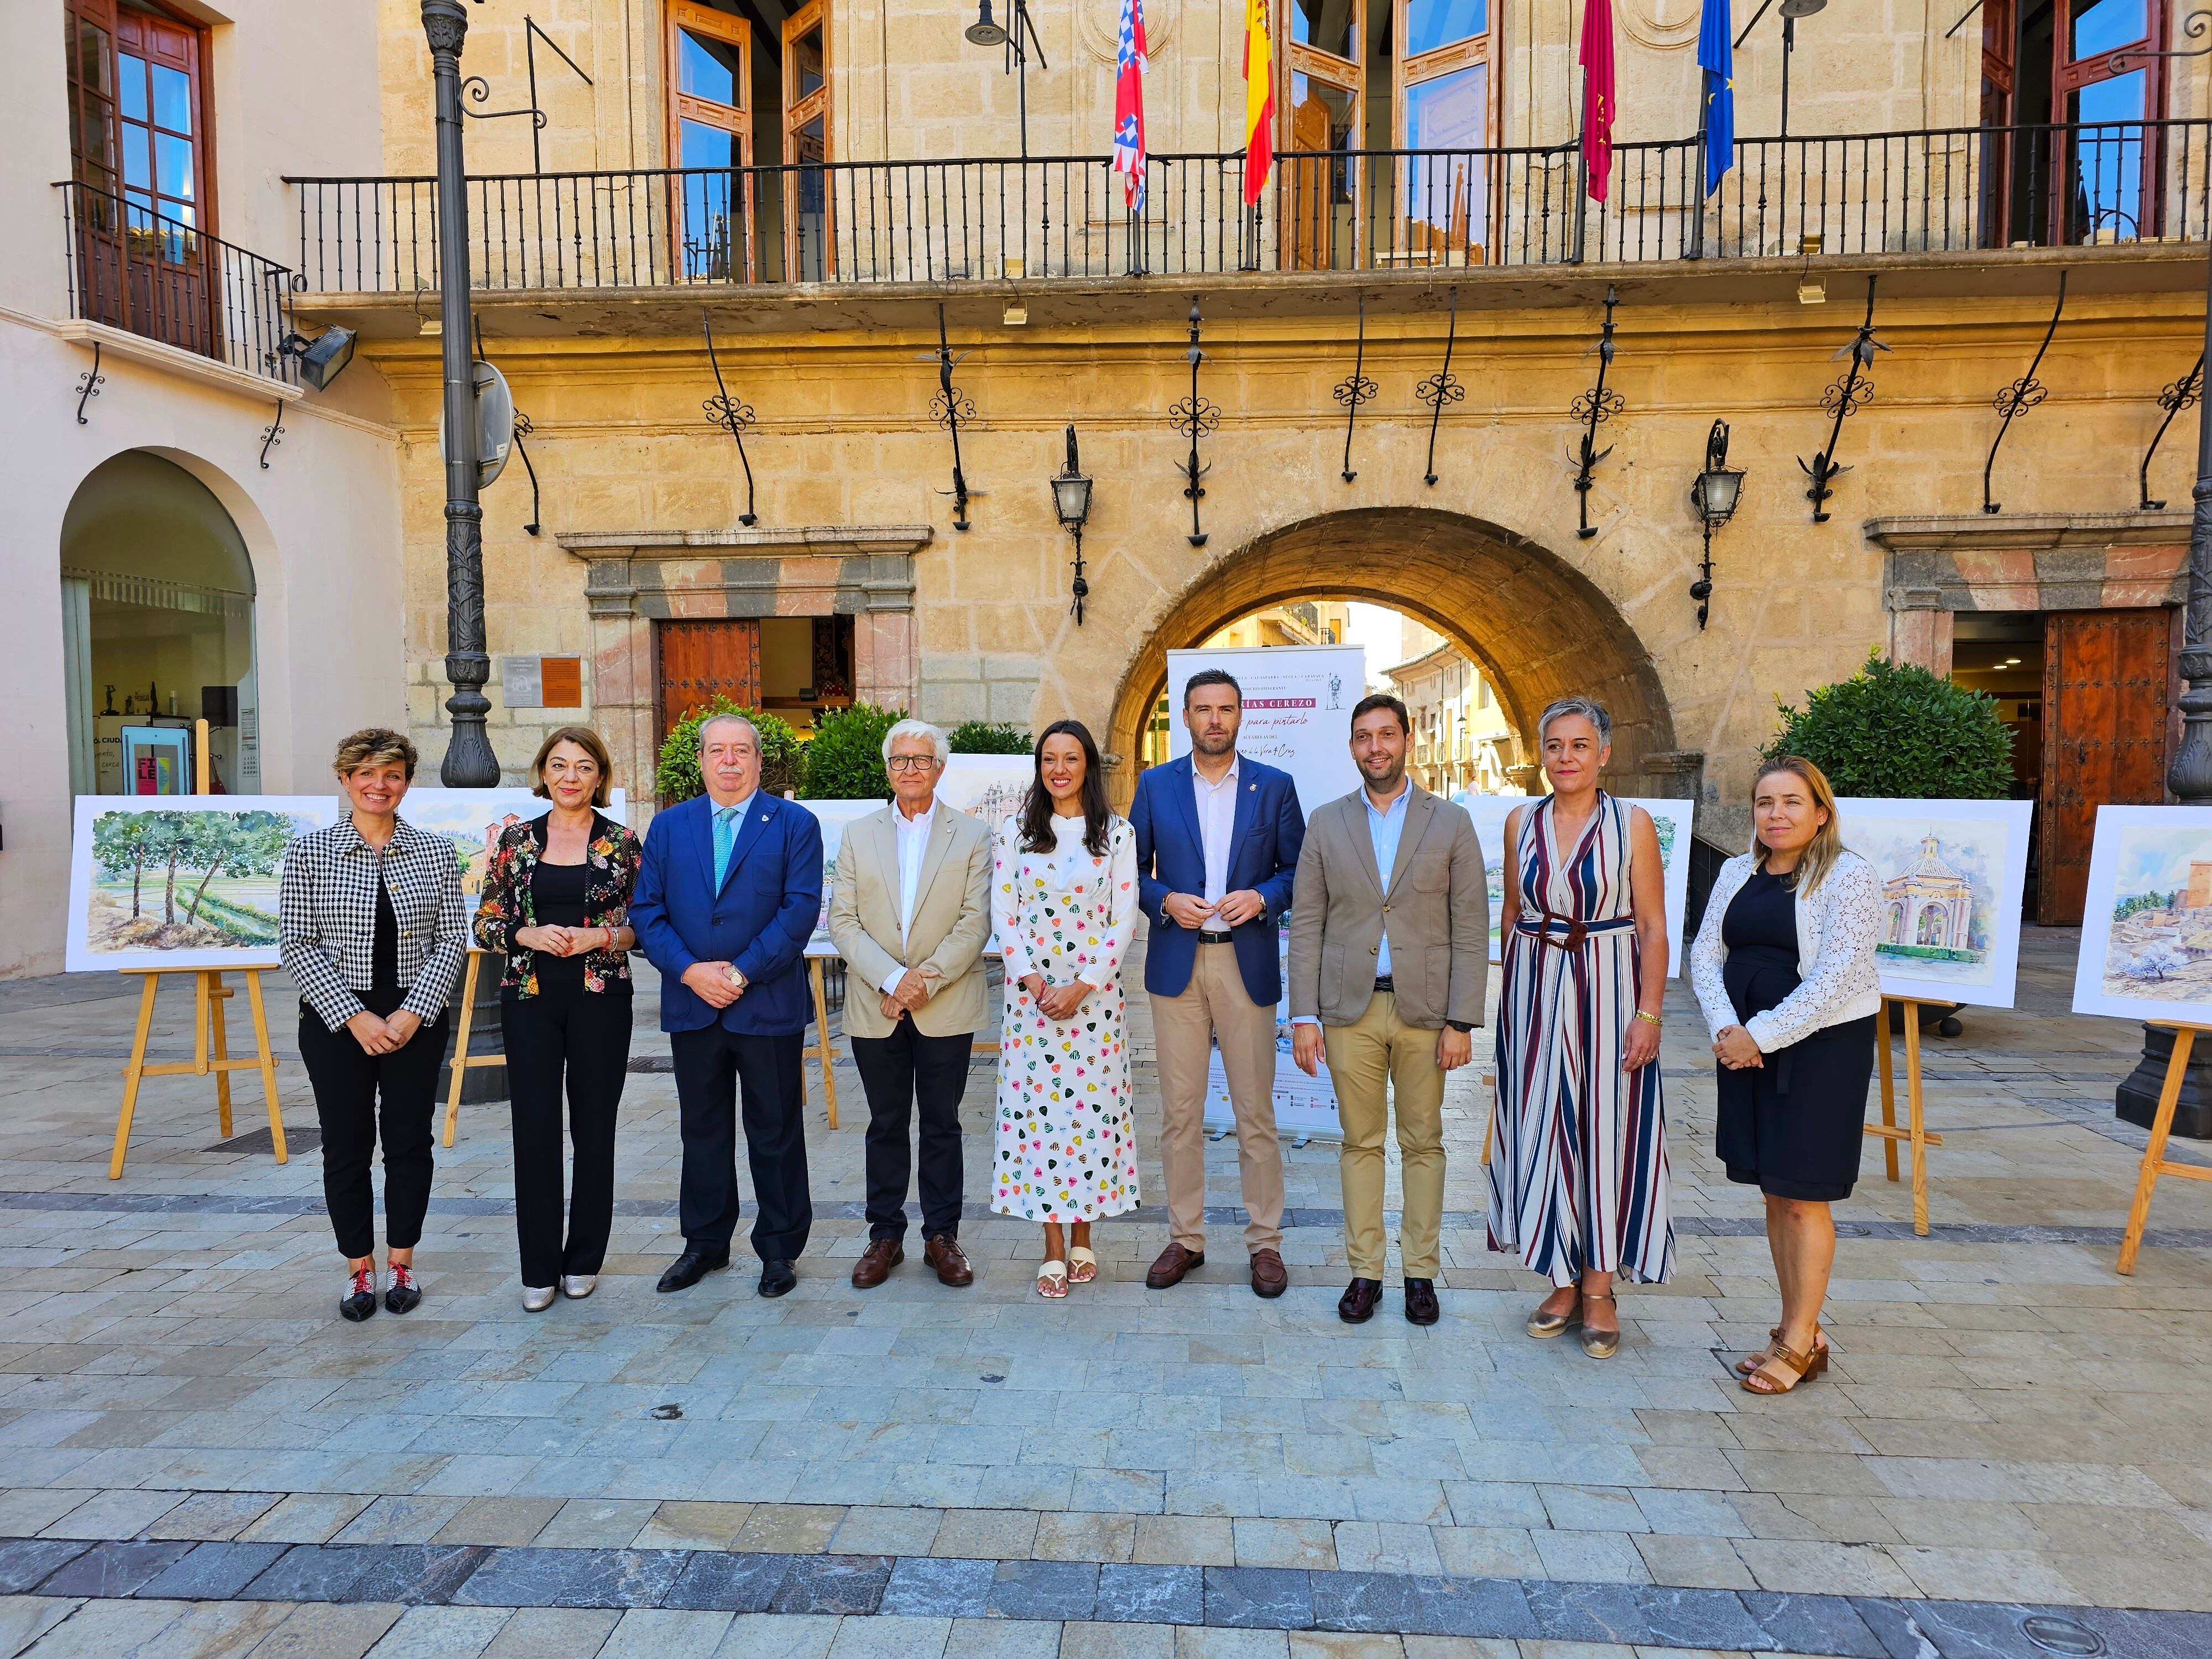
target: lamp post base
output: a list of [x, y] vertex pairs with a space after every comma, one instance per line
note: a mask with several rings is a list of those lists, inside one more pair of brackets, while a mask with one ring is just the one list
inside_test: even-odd
[[[2145, 1027], [2144, 1053], [2132, 1073], [2119, 1085], [2116, 1093], [2116, 1116], [2120, 1120], [2148, 1129], [2153, 1124], [2176, 1035], [2169, 1028]], [[2212, 1058], [2203, 1052], [2207, 1045], [2199, 1045], [2185, 1066], [2183, 1083], [2172, 1126], [2172, 1134], [2199, 1139], [2212, 1139]]]

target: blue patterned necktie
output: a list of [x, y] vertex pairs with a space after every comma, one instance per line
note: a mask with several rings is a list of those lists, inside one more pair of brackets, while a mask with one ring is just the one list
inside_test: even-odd
[[715, 887], [718, 893], [725, 880], [734, 846], [735, 830], [734, 818], [740, 809], [732, 806], [716, 809], [714, 817], [714, 848]]

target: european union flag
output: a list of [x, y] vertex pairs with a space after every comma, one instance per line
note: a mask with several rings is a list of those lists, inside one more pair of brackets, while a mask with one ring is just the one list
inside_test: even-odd
[[1729, 7], [1727, 0], [1704, 0], [1697, 60], [1703, 73], [1705, 194], [1709, 196], [1717, 188], [1734, 160], [1734, 111]]

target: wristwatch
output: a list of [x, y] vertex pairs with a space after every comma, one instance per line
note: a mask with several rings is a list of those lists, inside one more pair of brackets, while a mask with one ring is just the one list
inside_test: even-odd
[[1470, 1033], [1474, 1028], [1473, 1024], [1448, 1018], [1445, 1023], [1448, 1027], [1455, 1031], [1463, 1034]]
[[727, 969], [727, 976], [730, 982], [741, 991], [748, 987], [749, 980], [733, 965]]

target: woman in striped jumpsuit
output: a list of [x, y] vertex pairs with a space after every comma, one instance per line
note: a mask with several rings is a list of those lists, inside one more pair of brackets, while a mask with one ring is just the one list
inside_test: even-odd
[[1539, 720], [1540, 754], [1553, 793], [1509, 817], [1501, 922], [1504, 969], [1497, 1026], [1496, 1143], [1489, 1166], [1489, 1246], [1512, 1251], [1557, 1287], [1526, 1322], [1529, 1335], [1549, 1338], [1578, 1325], [1586, 1353], [1609, 1358], [1620, 1340], [1613, 1281], [1662, 1282], [1672, 1275], [1674, 1252], [1658, 1049], [1668, 947], [1661, 848], [1650, 815], [1604, 793], [1597, 781], [1609, 753], [1610, 716], [1587, 697], [1555, 702]]

